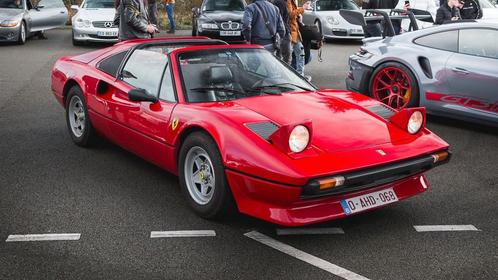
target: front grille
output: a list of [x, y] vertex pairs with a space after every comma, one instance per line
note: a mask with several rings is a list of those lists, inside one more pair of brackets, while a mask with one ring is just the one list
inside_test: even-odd
[[348, 35], [346, 31], [332, 31], [333, 35], [338, 36], [346, 36]]
[[92, 24], [95, 28], [116, 28], [117, 26], [113, 24], [115, 23], [113, 21], [93, 21]]
[[240, 23], [236, 22], [228, 21], [229, 22], [225, 22], [221, 23], [221, 29], [226, 30], [240, 30]]
[[113, 37], [107, 36], [101, 36], [90, 34], [87, 35], [90, 37], [96, 39], [114, 39], [119, 37], [117, 36]]

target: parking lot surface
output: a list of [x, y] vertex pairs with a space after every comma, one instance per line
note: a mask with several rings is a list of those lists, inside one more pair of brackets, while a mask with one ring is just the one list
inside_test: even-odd
[[[0, 47], [0, 279], [498, 279], [498, 132], [491, 128], [443, 118], [429, 117], [428, 127], [450, 144], [453, 155], [452, 162], [428, 172], [429, 192], [391, 206], [345, 219], [328, 222], [293, 231], [240, 215], [221, 222], [207, 221], [195, 215], [182, 197], [177, 178], [106, 141], [91, 149], [80, 148], [72, 143], [65, 124], [63, 108], [53, 98], [50, 86], [50, 70], [60, 56], [83, 53], [103, 46], [72, 47], [71, 30], [64, 29], [47, 32], [47, 40], [30, 39], [25, 46], [4, 45]], [[323, 51], [323, 63], [317, 62], [317, 55], [305, 71], [319, 87], [345, 88], [344, 80], [348, 69], [346, 58], [360, 47], [358, 43], [345, 41], [326, 44]]]

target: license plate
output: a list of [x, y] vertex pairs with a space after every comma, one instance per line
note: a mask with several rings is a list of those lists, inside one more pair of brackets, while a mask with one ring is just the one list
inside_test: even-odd
[[350, 33], [355, 34], [363, 34], [363, 29], [352, 29], [351, 28]]
[[345, 214], [347, 215], [359, 212], [380, 206], [392, 203], [398, 201], [396, 194], [392, 188], [388, 188], [383, 190], [343, 200], [341, 200], [341, 205], [343, 209]]
[[97, 34], [98, 36], [107, 37], [114, 37], [118, 36], [118, 32], [116, 31], [98, 31]]
[[220, 35], [223, 36], [239, 36], [241, 35], [241, 31], [220, 31]]

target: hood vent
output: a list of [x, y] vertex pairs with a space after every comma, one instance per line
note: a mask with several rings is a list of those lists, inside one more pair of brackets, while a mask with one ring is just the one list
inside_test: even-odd
[[279, 127], [275, 124], [271, 122], [262, 122], [258, 123], [254, 123], [246, 124], [246, 126], [259, 136], [268, 141], [270, 137], [274, 132], [278, 130]]
[[395, 112], [395, 111], [389, 107], [388, 107], [384, 105], [373, 105], [375, 106], [367, 107], [366, 109], [375, 114], [378, 115], [387, 120], [396, 113]]

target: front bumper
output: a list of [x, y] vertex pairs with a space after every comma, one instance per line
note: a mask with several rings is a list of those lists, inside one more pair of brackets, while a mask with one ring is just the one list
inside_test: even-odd
[[322, 27], [322, 32], [324, 37], [328, 39], [357, 39], [359, 40], [364, 38], [364, 35], [363, 30], [360, 26], [356, 27], [349, 27], [345, 26], [337, 25], [324, 24]]
[[361, 58], [356, 55], [352, 55], [349, 59], [349, 65], [350, 69], [347, 76], [346, 81], [346, 86], [348, 90], [355, 91], [361, 93], [365, 95], [369, 95], [369, 85], [371, 76], [373, 72], [373, 68], [364, 64], [360, 62]]
[[114, 43], [119, 41], [117, 35], [115, 36], [101, 36], [100, 37], [99, 32], [114, 32], [118, 35], [118, 28], [78, 28], [74, 27], [73, 30], [73, 38], [78, 41], [93, 42]]
[[245, 42], [245, 41], [242, 35], [238, 36], [221, 36], [220, 34], [220, 30], [208, 30], [204, 29], [204, 30], [198, 32], [198, 35], [201, 36], [205, 36], [210, 38], [213, 39], [223, 40], [223, 41], [231, 43], [240, 43]]
[[[231, 170], [226, 170], [227, 179], [230, 186], [240, 212], [277, 224], [288, 226], [301, 226], [349, 216], [344, 211], [341, 205], [342, 200], [389, 188], [393, 189], [400, 201], [428, 190], [428, 183], [423, 173], [437, 165], [430, 163], [427, 159], [433, 156], [427, 156], [401, 162], [387, 166], [382, 166], [353, 172], [352, 183], [358, 183], [359, 178], [368, 178], [373, 181], [360, 186], [352, 184], [349, 192], [343, 190], [333, 193], [325, 193], [319, 196], [306, 196], [305, 187], [291, 186], [265, 180]], [[446, 163], [449, 158], [440, 164]], [[346, 183], [348, 178], [346, 174]]]
[[19, 34], [20, 29], [19, 26], [15, 26], [17, 27], [0, 27], [0, 41], [5, 42], [14, 42], [18, 40], [20, 33]]

